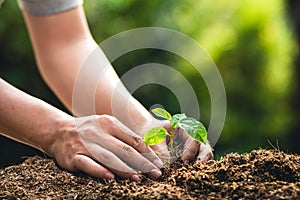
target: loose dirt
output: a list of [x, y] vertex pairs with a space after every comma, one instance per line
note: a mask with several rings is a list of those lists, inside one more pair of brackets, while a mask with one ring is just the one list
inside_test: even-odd
[[29, 158], [21, 164], [8, 167], [0, 170], [0, 199], [238, 199], [242, 198], [247, 199], [300, 199], [300, 155], [295, 155], [287, 154], [280, 151], [260, 150], [256, 150], [242, 155], [235, 153], [228, 154], [218, 161], [210, 161], [204, 165], [198, 162], [191, 164], [184, 164], [178, 161], [170, 166], [163, 169], [164, 176], [158, 180], [152, 180], [147, 177], [142, 175], [142, 183], [133, 182], [119, 178], [115, 180], [108, 180], [97, 179], [81, 174], [75, 174], [67, 172], [59, 168], [52, 159], [47, 159], [35, 156]]

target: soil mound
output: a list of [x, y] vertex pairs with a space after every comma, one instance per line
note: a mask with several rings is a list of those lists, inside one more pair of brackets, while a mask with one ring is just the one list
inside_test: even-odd
[[0, 170], [0, 198], [9, 199], [109, 199], [238, 199], [242, 198], [249, 199], [300, 199], [300, 156], [287, 154], [280, 151], [260, 150], [256, 150], [242, 155], [235, 153], [228, 154], [218, 161], [210, 161], [206, 164], [202, 164], [198, 162], [188, 165], [179, 161], [163, 169], [164, 176], [158, 180], [152, 180], [143, 175], [141, 184], [122, 179], [110, 180], [95, 179], [81, 174], [73, 174], [60, 169], [53, 160], [39, 157], [33, 157], [29, 158], [20, 165], [11, 166], [4, 169]]

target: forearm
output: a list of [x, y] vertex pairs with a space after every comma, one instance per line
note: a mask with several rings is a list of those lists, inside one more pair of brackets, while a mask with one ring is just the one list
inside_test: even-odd
[[8, 84], [4, 80], [0, 79], [0, 133], [8, 137], [41, 150], [51, 155], [51, 145], [56, 134], [57, 134], [61, 131], [63, 122], [67, 121], [71, 122], [73, 121], [72, 117], [53, 107], [48, 104], [21, 91]]
[[[83, 73], [78, 80], [76, 78], [84, 62], [89, 59], [90, 52], [98, 47], [89, 40], [83, 40], [69, 46], [70, 47], [66, 53], [60, 53], [60, 49], [55, 52], [58, 54], [63, 55], [64, 59], [53, 59], [50, 62], [48, 56], [40, 57], [44, 63], [40, 65], [40, 69], [47, 70], [51, 69], [52, 73], [48, 72], [43, 74], [51, 88], [73, 114], [79, 116], [83, 116], [95, 114], [107, 114], [117, 117], [120, 121], [139, 134], [142, 134], [143, 130], [141, 130], [152, 122], [152, 117], [146, 109], [135, 99], [131, 95], [126, 89], [121, 82], [115, 71], [99, 47], [95, 57], [97, 57], [98, 61], [96, 61], [97, 68]], [[76, 81], [85, 86], [81, 90], [77, 90], [76, 96], [73, 95], [75, 82]], [[95, 103], [95, 110], [85, 109], [86, 105], [84, 104], [92, 104]], [[79, 106], [74, 104], [74, 98], [80, 98], [82, 100]], [[101, 71], [99, 77], [93, 78], [96, 70]], [[64, 71], [60, 69], [64, 67]], [[89, 94], [85, 94], [90, 90]], [[92, 95], [89, 95], [92, 92]]]
[[[152, 118], [148, 111], [135, 99], [131, 95], [125, 88], [111, 65], [101, 64], [104, 63], [110, 63], [99, 48], [96, 56], [99, 60], [99, 65], [97, 66], [101, 72], [99, 78], [98, 82], [92, 81], [95, 71], [91, 70], [84, 74], [80, 79], [76, 79], [77, 74], [81, 70], [82, 64], [87, 59], [90, 54], [91, 50], [95, 50], [97, 46], [88, 40], [83, 40], [71, 45], [70, 44], [68, 51], [60, 54], [61, 50], [57, 49], [56, 54], [63, 55], [63, 59], [52, 59], [48, 56], [40, 57], [42, 61], [39, 67], [44, 71], [43, 76], [47, 81], [51, 88], [66, 106], [74, 115], [81, 116], [96, 114], [106, 114], [114, 116], [130, 128], [140, 134], [143, 132], [143, 127], [148, 126], [152, 119]], [[73, 96], [75, 81], [79, 81], [79, 84], [86, 86], [75, 96]], [[83, 100], [80, 105], [74, 106], [73, 98], [77, 98], [78, 97]], [[91, 104], [95, 101], [95, 110], [85, 109], [86, 104]], [[85, 94], [89, 90], [94, 93], [92, 97]], [[94, 86], [96, 90], [93, 91]]]
[[[78, 72], [88, 57], [97, 47], [89, 31], [82, 8], [77, 8], [66, 12], [51, 16], [37, 17], [24, 14], [34, 48], [38, 65], [43, 77], [51, 88], [65, 105], [72, 111], [72, 100], [74, 83]], [[95, 91], [95, 108], [96, 114], [104, 114], [114, 115], [131, 129], [141, 134], [143, 128], [151, 123], [152, 118], [145, 108], [134, 99], [131, 96], [121, 84], [120, 86], [120, 81], [113, 68], [109, 64], [107, 67], [108, 60], [100, 49], [97, 62], [99, 69], [105, 71], [104, 75], [99, 81]], [[94, 72], [91, 71], [85, 75], [83, 84], [89, 86], [88, 82], [91, 78]], [[74, 114], [81, 115], [95, 114], [93, 113], [80, 110], [73, 110]], [[41, 29], [41, 23], [43, 26]]]

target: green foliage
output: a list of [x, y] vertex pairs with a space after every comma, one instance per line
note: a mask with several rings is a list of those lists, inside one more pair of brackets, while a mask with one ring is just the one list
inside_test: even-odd
[[172, 126], [172, 133], [168, 134], [167, 130], [164, 128], [160, 127], [156, 127], [152, 128], [149, 130], [147, 132], [144, 136], [144, 140], [146, 144], [151, 145], [157, 144], [161, 142], [168, 136], [170, 136], [171, 146], [173, 146], [172, 142], [174, 141], [174, 129], [175, 129], [179, 127], [186, 131], [190, 137], [201, 142], [206, 143], [207, 137], [207, 132], [203, 124], [195, 119], [190, 117], [188, 117], [184, 114], [176, 114], [172, 116], [171, 115], [170, 113], [163, 109], [159, 108], [156, 108], [151, 111], [157, 116], [168, 120], [169, 120]]
[[185, 118], [184, 118], [179, 121], [179, 127], [180, 127], [186, 131], [192, 138], [204, 143], [206, 143], [207, 137], [207, 133], [206, 129], [202, 123], [193, 118], [189, 117]]
[[[227, 115], [224, 129], [215, 149], [220, 152], [229, 150], [238, 151], [244, 151], [254, 148], [267, 146], [267, 139], [274, 140], [279, 139], [280, 147], [288, 149], [291, 143], [298, 143], [294, 140], [285, 140], [290, 133], [286, 129], [299, 121], [299, 115], [290, 104], [290, 100], [293, 96], [293, 88], [297, 78], [293, 64], [294, 56], [297, 52], [296, 44], [289, 21], [286, 16], [285, 1], [281, 0], [242, 0], [238, 1], [226, 0], [198, 0], [180, 0], [150, 1], [130, 0], [126, 1], [116, 0], [108, 0], [106, 1], [85, 1], [84, 5], [91, 30], [96, 41], [100, 42], [113, 35], [126, 30], [139, 27], [155, 26], [173, 29], [181, 32], [191, 37], [204, 47], [219, 68], [225, 84], [228, 102]], [[43, 83], [37, 71], [29, 38], [20, 12], [15, 1], [6, 0], [0, 10], [0, 71], [1, 77], [26, 91], [55, 105], [60, 105], [53, 95]], [[147, 49], [131, 52], [121, 57], [113, 63], [117, 73], [121, 76], [133, 67], [146, 63], [161, 63], [172, 67], [185, 76], [192, 86], [199, 100], [202, 121], [209, 125], [211, 107], [209, 95], [205, 84], [201, 77], [187, 61], [175, 55], [163, 51]], [[172, 91], [158, 85], [145, 85], [134, 92], [134, 96], [148, 109], [154, 104], [159, 103], [172, 113], [179, 113], [180, 106]], [[166, 79], [176, 82], [176, 78], [171, 75]], [[197, 53], [189, 50], [190, 55], [197, 58]], [[150, 75], [141, 73], [141, 79]], [[185, 111], [189, 117], [194, 115]], [[173, 125], [179, 122], [173, 120]], [[296, 116], [295, 120], [291, 119]]]
[[[289, 102], [293, 91], [293, 83], [295, 79], [293, 61], [294, 56], [297, 51], [290, 24], [286, 16], [285, 1], [279, 0], [262, 1], [258, 0], [243, 0], [239, 1], [223, 0], [212, 1], [208, 0], [189, 0], [143, 1], [133, 0], [120, 3], [118, 8], [109, 6], [110, 1], [86, 2], [87, 13], [92, 30], [98, 41], [102, 41], [108, 37], [121, 31], [137, 27], [154, 26], [170, 28], [181, 32], [191, 37], [204, 47], [219, 68], [224, 81], [228, 100], [226, 122], [223, 132], [216, 148], [217, 151], [224, 151], [230, 147], [235, 151], [244, 151], [260, 146], [268, 146], [267, 139], [280, 139], [282, 148], [288, 148], [290, 143], [282, 141], [288, 136], [287, 128], [293, 124], [292, 118], [295, 114]], [[133, 52], [122, 57], [113, 64], [121, 76], [133, 67], [145, 63], [155, 62], [171, 66], [185, 76], [195, 91], [200, 103], [201, 120], [209, 125], [211, 108], [210, 99], [205, 83], [189, 63], [183, 59], [161, 51], [146, 50]], [[155, 85], [148, 85], [140, 88], [133, 94], [148, 108], [157, 103], [162, 105], [173, 114], [180, 110], [180, 106], [173, 94], [165, 88]], [[189, 54], [197, 58], [198, 54], [189, 49]], [[176, 82], [176, 78], [171, 75], [167, 78]], [[141, 77], [150, 75], [141, 73]]]
[[157, 116], [168, 120], [169, 120], [173, 119], [172, 118], [171, 114], [165, 110], [160, 108], [156, 108], [151, 111]]
[[173, 128], [177, 128], [178, 127], [181, 120], [187, 118], [187, 117], [184, 113], [182, 114], [177, 114], [173, 115], [171, 120], [170, 121]]
[[156, 127], [154, 128], [153, 128], [147, 131], [147, 132], [144, 137], [144, 140], [146, 144], [151, 145], [157, 144], [160, 143], [169, 135], [166, 129], [161, 127]]

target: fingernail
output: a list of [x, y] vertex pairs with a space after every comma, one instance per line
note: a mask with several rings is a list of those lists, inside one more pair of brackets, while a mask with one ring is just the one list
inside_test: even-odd
[[154, 170], [150, 170], [152, 171], [150, 172], [152, 177], [156, 179], [157, 179], [162, 176], [162, 172], [161, 171], [157, 169], [152, 169]]
[[163, 166], [163, 164], [161, 160], [159, 159], [155, 159], [153, 162], [155, 166], [159, 167], [157, 168], [162, 168]]
[[142, 182], [141, 181], [140, 177], [136, 174], [135, 174], [133, 175], [132, 175], [131, 179], [134, 181], [138, 182]]
[[105, 174], [105, 178], [110, 179], [114, 179], [114, 175], [112, 173], [108, 172]]

